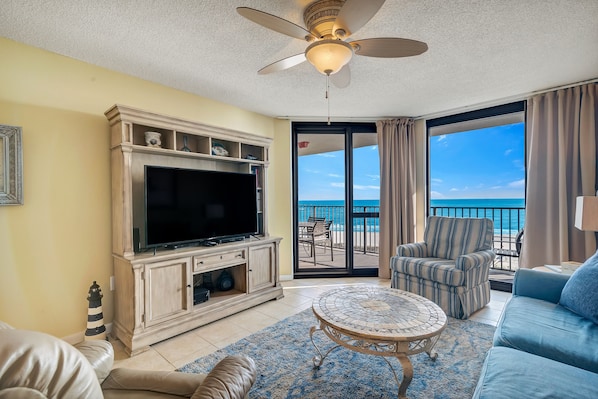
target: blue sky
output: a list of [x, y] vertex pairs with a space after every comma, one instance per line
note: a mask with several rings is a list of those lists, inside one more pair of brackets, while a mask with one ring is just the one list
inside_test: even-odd
[[494, 198], [524, 198], [525, 183], [524, 156], [524, 123], [518, 123], [507, 125], [438, 136], [430, 138], [430, 159], [431, 199]]
[[[326, 153], [302, 156], [299, 159], [299, 200], [344, 200], [344, 177], [345, 173], [344, 162], [344, 151], [335, 151]], [[354, 149], [354, 199], [379, 199], [379, 193], [380, 181], [378, 147], [373, 145]]]
[[[435, 136], [430, 139], [431, 199], [494, 198], [524, 198], [524, 123], [513, 124], [439, 136]], [[299, 157], [299, 200], [344, 200], [344, 150]], [[378, 199], [380, 182], [378, 147], [373, 145], [354, 149], [354, 199]]]

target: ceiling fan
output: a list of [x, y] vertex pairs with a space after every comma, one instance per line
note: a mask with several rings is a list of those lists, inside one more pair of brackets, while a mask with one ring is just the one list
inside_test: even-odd
[[342, 88], [349, 85], [351, 77], [348, 63], [354, 55], [389, 58], [414, 56], [424, 53], [428, 48], [426, 43], [410, 39], [387, 37], [346, 41], [353, 34], [366, 24], [380, 9], [386, 0], [317, 0], [306, 7], [303, 13], [306, 29], [292, 22], [268, 13], [247, 7], [238, 7], [237, 10], [240, 15], [258, 24], [275, 31], [310, 43], [304, 52], [277, 61], [259, 70], [259, 75], [286, 70], [307, 60], [321, 73], [327, 75], [335, 86]]

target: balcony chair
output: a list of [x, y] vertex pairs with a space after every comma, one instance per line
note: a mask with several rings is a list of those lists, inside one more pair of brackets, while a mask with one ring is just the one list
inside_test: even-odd
[[[510, 248], [494, 248], [495, 253], [500, 256], [519, 257], [520, 255], [523, 242], [524, 229], [522, 227], [519, 231], [515, 238], [514, 245], [515, 243], [515, 249]], [[510, 245], [513, 242], [509, 242]]]
[[310, 257], [313, 256], [314, 267], [316, 264], [316, 250], [315, 248], [316, 244], [323, 244], [324, 250], [326, 253], [326, 248], [329, 243], [330, 249], [331, 261], [333, 261], [333, 241], [331, 231], [332, 220], [325, 220], [325, 218], [313, 217], [309, 217], [307, 223], [299, 234], [299, 243], [310, 246]]
[[425, 297], [438, 304], [450, 317], [466, 319], [473, 313], [486, 305], [490, 300], [489, 270], [496, 255], [492, 249], [493, 241], [493, 220], [482, 218], [459, 218], [430, 216], [427, 221], [423, 242], [413, 243], [397, 246], [397, 256], [391, 257], [391, 287], [411, 292]]

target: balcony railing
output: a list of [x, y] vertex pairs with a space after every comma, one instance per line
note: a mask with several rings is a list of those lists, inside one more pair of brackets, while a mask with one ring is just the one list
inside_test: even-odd
[[[493, 246], [497, 256], [493, 266], [494, 269], [513, 271], [518, 268], [519, 246], [517, 239], [524, 226], [525, 218], [525, 208], [521, 207], [499, 208], [477, 207], [430, 207], [430, 215], [458, 217], [472, 217], [477, 218], [486, 217], [494, 221], [494, 241]], [[379, 206], [353, 206], [353, 231], [354, 251], [364, 253], [379, 254]], [[345, 249], [345, 206], [325, 205], [298, 205], [298, 222], [306, 222], [310, 216], [333, 220], [331, 230], [334, 248]]]
[[430, 215], [458, 217], [487, 218], [493, 220], [494, 226], [494, 241], [493, 246], [494, 250], [497, 255], [493, 267], [495, 269], [514, 271], [518, 268], [518, 261], [523, 228], [525, 220], [525, 207], [519, 207], [493, 208], [489, 207], [439, 207], [430, 207]]
[[[379, 253], [379, 206], [353, 206], [353, 250], [364, 253]], [[333, 247], [341, 249], [345, 249], [345, 206], [299, 205], [298, 212], [299, 222], [303, 222], [307, 221], [309, 217], [317, 217], [332, 221], [331, 229], [333, 240]]]

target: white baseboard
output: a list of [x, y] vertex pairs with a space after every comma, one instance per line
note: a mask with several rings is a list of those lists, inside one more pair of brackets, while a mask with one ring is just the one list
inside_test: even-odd
[[281, 275], [280, 277], [280, 281], [290, 281], [294, 279], [294, 276], [292, 275]]
[[[77, 333], [64, 337], [61, 339], [72, 345], [82, 342], [85, 338], [85, 331]], [[106, 329], [106, 333], [107, 335], [111, 333], [112, 325], [112, 323], [107, 323], [109, 324], [105, 324]]]

